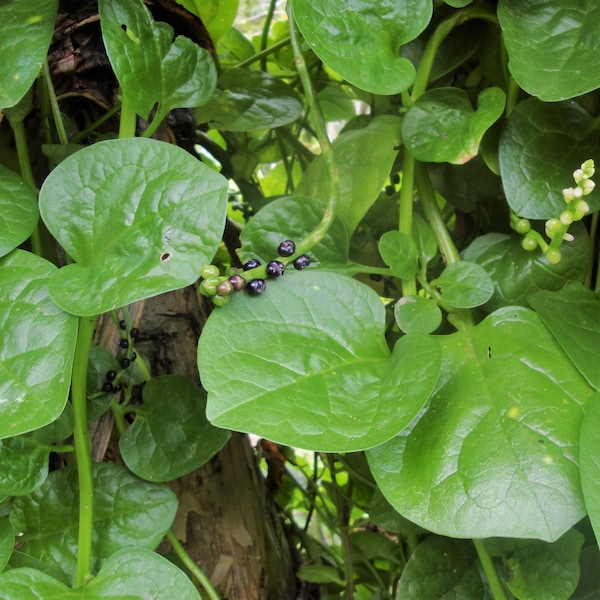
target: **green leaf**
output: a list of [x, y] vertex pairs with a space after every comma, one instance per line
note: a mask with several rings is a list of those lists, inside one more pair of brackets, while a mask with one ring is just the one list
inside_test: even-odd
[[380, 239], [379, 244], [379, 252], [383, 260], [390, 268], [393, 275], [402, 279], [407, 279], [412, 277], [416, 274], [418, 269], [417, 250], [415, 243], [410, 236], [397, 230], [387, 231]]
[[143, 406], [135, 411], [136, 417], [134, 422], [119, 439], [119, 446], [124, 462], [132, 472], [144, 479], [151, 481], [166, 481], [175, 479], [200, 467], [217, 453], [229, 439], [229, 431], [213, 427], [206, 419], [206, 399], [204, 393], [189, 379], [175, 375], [153, 377], [143, 388]]
[[529, 302], [539, 315], [543, 322], [591, 386], [600, 391], [600, 374], [598, 352], [600, 345], [600, 297], [578, 283], [573, 282], [562, 290], [557, 292], [539, 292], [529, 297]]
[[486, 88], [479, 95], [477, 102], [477, 110], [473, 110], [469, 97], [464, 90], [456, 88], [435, 88], [426, 92], [410, 107], [405, 116], [402, 128], [403, 141], [416, 159], [428, 162], [447, 162], [455, 164], [463, 164], [477, 155], [482, 136], [502, 114], [505, 102], [505, 93], [498, 88]]
[[4, 517], [0, 517], [0, 573], [4, 570], [13, 551], [15, 540], [12, 527], [8, 519]]
[[479, 571], [479, 561], [472, 542], [468, 540], [449, 539], [437, 536], [430, 536], [421, 542], [415, 549], [407, 563], [400, 580], [398, 596], [405, 600], [421, 600], [428, 598], [439, 600], [484, 600], [490, 597]]
[[159, 104], [157, 117], [161, 118], [172, 109], [198, 107], [210, 100], [216, 87], [217, 73], [213, 60], [208, 52], [183, 35], [174, 38], [173, 29], [165, 23], [155, 23], [150, 12], [140, 0], [99, 0], [98, 6], [101, 19], [102, 34], [108, 55], [124, 95], [138, 114], [147, 120], [155, 103]]
[[431, 227], [423, 217], [417, 213], [413, 214], [412, 234], [412, 238], [417, 248], [421, 268], [424, 268], [437, 254], [438, 248], [435, 236]]
[[3, 256], [14, 249], [27, 239], [35, 229], [38, 219], [37, 194], [20, 176], [0, 164], [0, 256]]
[[586, 0], [570, 0], [566, 2], [548, 2], [544, 0], [531, 0], [527, 3], [516, 0], [500, 0], [498, 4], [498, 17], [509, 58], [509, 68], [513, 77], [524, 90], [544, 101], [553, 102], [579, 96], [600, 87], [600, 61], [599, 57], [600, 43], [600, 7], [597, 3]]
[[101, 393], [102, 387], [106, 379], [106, 373], [111, 370], [118, 372], [121, 368], [114, 354], [104, 347], [95, 345], [90, 346], [90, 352], [88, 364], [86, 384], [87, 388], [87, 404], [88, 418], [90, 421], [98, 419], [108, 410], [114, 397], [114, 393]]
[[294, 122], [302, 115], [302, 103], [294, 89], [277, 78], [264, 72], [247, 69], [233, 69], [224, 73], [219, 80], [219, 91], [212, 101], [195, 111], [197, 123], [208, 123], [211, 127], [227, 131], [251, 131], [276, 128]]
[[[98, 463], [93, 465], [94, 487], [94, 538], [92, 550], [93, 571], [97, 571], [106, 559], [121, 548], [132, 547], [152, 549], [156, 547], [172, 523], [177, 506], [177, 498], [166, 485], [145, 482], [132, 475], [125, 468], [115, 464]], [[76, 570], [79, 507], [77, 470], [73, 467], [67, 467], [50, 473], [45, 483], [29, 496], [18, 497], [13, 501], [10, 519], [15, 530], [21, 534], [21, 550], [34, 557], [40, 558], [73, 581]]]
[[600, 392], [596, 392], [588, 404], [582, 421], [579, 445], [579, 458], [581, 482], [586, 508], [597, 540], [600, 540]]
[[344, 582], [340, 577], [340, 573], [338, 569], [325, 565], [307, 565], [300, 568], [297, 573], [298, 578], [304, 581], [315, 583], [320, 583], [325, 584], [330, 583], [334, 583], [340, 586], [345, 586]]
[[220, 65], [223, 70], [231, 70], [241, 62], [253, 56], [256, 53], [254, 47], [248, 38], [237, 28], [231, 27], [219, 40], [216, 47]]
[[40, 195], [40, 212], [48, 228], [65, 250], [76, 262], [61, 269], [52, 277], [49, 286], [53, 300], [70, 313], [85, 316], [99, 314], [135, 301], [189, 285], [197, 279], [202, 265], [210, 263], [219, 245], [225, 220], [228, 183], [220, 174], [205, 166], [184, 150], [170, 144], [148, 139], [134, 138], [99, 142], [72, 155], [54, 169], [44, 183]]
[[484, 268], [476, 263], [460, 260], [447, 266], [439, 277], [431, 282], [431, 285], [438, 288], [444, 301], [456, 308], [472, 308], [483, 305], [492, 297], [494, 290], [494, 283]]
[[396, 322], [402, 331], [406, 333], [422, 333], [426, 334], [434, 332], [438, 328], [442, 321], [442, 314], [440, 308], [434, 300], [429, 299], [419, 296], [404, 296], [398, 300], [394, 307], [394, 314]]
[[[367, 127], [348, 131], [341, 134], [333, 143], [340, 180], [340, 195], [336, 215], [345, 225], [351, 237], [359, 223], [376, 200], [389, 176], [390, 170], [397, 155], [400, 142], [400, 127], [402, 122], [400, 118], [392, 115], [381, 115], [372, 119]], [[330, 193], [330, 177], [325, 160], [320, 155], [310, 164], [297, 188], [296, 193], [326, 201]]]
[[432, 0], [407, 0], [401, 3], [391, 2], [375, 3], [364, 0], [354, 0], [349, 3], [342, 0], [295, 0], [294, 5], [294, 17], [304, 38], [314, 52], [323, 62], [353, 85], [374, 94], [389, 95], [405, 91], [414, 81], [416, 72], [411, 62], [399, 56], [399, 48], [419, 35], [427, 27], [432, 15]]
[[11, 0], [0, 4], [0, 21], [2, 25], [2, 35], [0, 39], [0, 94], [0, 109], [12, 107], [24, 97], [36, 78], [46, 57], [54, 29], [58, 4], [58, 0]]
[[372, 289], [346, 276], [322, 271], [291, 273], [271, 284], [260, 298], [242, 295], [212, 314], [204, 328], [198, 347], [198, 363], [203, 384], [208, 392], [207, 418], [220, 427], [249, 432], [283, 444], [329, 452], [359, 450], [382, 443], [408, 424], [425, 403], [437, 379], [440, 356], [436, 342], [427, 336], [407, 335], [398, 341], [391, 356], [385, 340], [385, 309]]
[[29, 494], [46, 480], [48, 473], [48, 461], [52, 447], [47, 444], [40, 443], [31, 433], [6, 439], [0, 441], [0, 494], [8, 496], [16, 496]]
[[519, 237], [496, 233], [487, 234], [479, 237], [462, 253], [462, 258], [479, 264], [487, 271], [494, 283], [494, 293], [485, 308], [490, 312], [502, 306], [518, 305], [529, 306], [528, 299], [532, 294], [541, 290], [558, 291], [569, 281], [583, 281], [589, 271], [590, 243], [586, 229], [580, 223], [570, 228], [575, 238], [572, 242], [564, 243], [561, 248], [562, 258], [558, 264], [550, 264], [540, 250], [529, 251], [523, 250]]
[[[566, 207], [562, 190], [573, 185], [573, 172], [588, 158], [600, 156], [600, 141], [595, 132], [596, 120], [588, 114], [575, 101], [552, 104], [544, 104], [533, 97], [519, 103], [510, 115], [500, 139], [499, 160], [501, 175], [507, 201], [514, 212], [523, 217], [544, 220], [559, 216]], [[600, 194], [596, 193], [585, 197], [591, 210], [600, 210]]]
[[[315, 229], [323, 217], [324, 203], [316, 199], [298, 196], [275, 199], [257, 212], [244, 228], [240, 236], [243, 245], [239, 252], [243, 261], [256, 256], [265, 262], [277, 256], [277, 247], [285, 239], [300, 240]], [[330, 269], [348, 263], [348, 235], [342, 222], [336, 218], [322, 240], [310, 250], [311, 265], [319, 265]]]
[[209, 33], [212, 41], [216, 43], [233, 25], [238, 10], [239, 0], [177, 0], [181, 4], [191, 12], [199, 17], [202, 21]]
[[508, 307], [497, 311], [473, 328], [441, 338], [444, 357], [442, 376], [429, 404], [412, 426], [387, 443], [367, 452], [370, 467], [377, 483], [388, 500], [405, 517], [436, 533], [456, 537], [482, 537], [499, 536], [556, 540], [585, 514], [577, 463], [577, 446], [584, 405], [593, 393], [533, 311], [517, 307]]
[[12, 569], [0, 574], [0, 600], [81, 600], [82, 596], [80, 592], [73, 590], [44, 572], [31, 568], [19, 568]]
[[77, 320], [60, 310], [50, 298], [48, 292], [48, 281], [57, 270], [52, 264], [28, 252], [16, 250], [0, 260], [0, 320], [2, 331], [0, 338], [0, 438], [18, 435], [41, 427], [53, 421], [63, 412], [68, 396], [70, 385], [70, 375], [76, 340]]

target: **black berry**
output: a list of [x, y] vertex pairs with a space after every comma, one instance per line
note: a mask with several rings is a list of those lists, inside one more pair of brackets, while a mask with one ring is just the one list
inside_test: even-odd
[[249, 259], [243, 266], [243, 270], [245, 271], [253, 269], [258, 267], [262, 264], [259, 260], [255, 259]]
[[243, 276], [238, 274], [234, 274], [228, 278], [229, 282], [232, 284], [234, 291], [239, 291], [243, 289], [246, 285], [246, 281], [244, 277]]
[[131, 363], [130, 359], [129, 359], [126, 357], [125, 357], [120, 360], [120, 364], [122, 368], [128, 368]]
[[113, 384], [109, 381], [105, 381], [102, 387], [102, 391], [108, 393], [113, 391]]
[[294, 268], [298, 270], [302, 270], [309, 266], [310, 262], [310, 258], [306, 255], [302, 255], [297, 258], [293, 261]]
[[266, 267], [266, 274], [271, 277], [278, 277], [283, 275], [285, 269], [285, 265], [281, 262], [277, 260], [273, 260], [268, 263]]
[[136, 339], [139, 335], [139, 329], [135, 327], [131, 329], [130, 334], [131, 338]]
[[121, 391], [123, 387], [122, 383], [117, 383], [114, 387], [114, 391], [116, 392]]
[[115, 379], [117, 374], [116, 371], [112, 370], [108, 370], [105, 376], [106, 378], [109, 382], [114, 380]]
[[126, 330], [127, 325], [125, 320], [120, 320], [120, 321], [119, 325], [122, 330]]
[[137, 355], [134, 351], [131, 356], [131, 362], [135, 361], [137, 359]]
[[257, 278], [247, 283], [246, 289], [249, 294], [253, 296], [256, 296], [262, 293], [266, 288], [266, 284], [263, 279]]
[[285, 240], [278, 245], [277, 251], [279, 256], [286, 257], [293, 255], [296, 249], [295, 243], [291, 240]]
[[394, 173], [391, 177], [391, 179], [392, 183], [397, 185], [398, 184], [400, 183], [400, 176], [398, 173]]
[[396, 190], [394, 185], [387, 185], [385, 188], [385, 193], [389, 196], [390, 196], [394, 195]]
[[120, 347], [125, 349], [129, 347], [129, 343], [128, 339], [124, 338], [121, 338], [119, 342], [119, 345]]

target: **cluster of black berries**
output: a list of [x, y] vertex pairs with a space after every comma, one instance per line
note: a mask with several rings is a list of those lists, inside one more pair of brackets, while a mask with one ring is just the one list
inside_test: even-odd
[[388, 196], [392, 196], [394, 195], [396, 191], [396, 187], [400, 182], [400, 177], [398, 173], [394, 173], [390, 178], [391, 184], [386, 186], [385, 188], [385, 192]]
[[[120, 339], [119, 344], [120, 348], [126, 350], [126, 353], [117, 357], [121, 369], [126, 369], [136, 360], [137, 356], [135, 352], [130, 350], [132, 343], [139, 335], [139, 329], [135, 327], [129, 331], [129, 335]], [[102, 386], [102, 391], [106, 393], [115, 393], [123, 389], [123, 384], [117, 380], [120, 379], [119, 374], [114, 370], [109, 370], [105, 375], [105, 380]], [[125, 320], [121, 320], [119, 324], [121, 330], [126, 331], [127, 327]]]

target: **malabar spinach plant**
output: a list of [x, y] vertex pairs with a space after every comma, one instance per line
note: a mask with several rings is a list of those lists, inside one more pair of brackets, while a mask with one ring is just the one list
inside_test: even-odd
[[[392, 4], [363, 0], [288, 0], [286, 16], [275, 18], [277, 2], [272, 0], [260, 31], [252, 40], [234, 25], [237, 1], [181, 3], [202, 16], [216, 47], [211, 53], [153, 17], [141, 0], [99, 0], [101, 36], [119, 88], [117, 104], [85, 127], [60, 110], [47, 57], [59, 8], [57, 0], [20, 0], [0, 4], [0, 103], [3, 115], [0, 142], [0, 497], [0, 598], [217, 598], [217, 593], [170, 532], [178, 500], [166, 483], [203, 465], [226, 443], [230, 431], [247, 432], [278, 444], [288, 454], [276, 496], [305, 562], [297, 576], [327, 598], [567, 599], [596, 597], [600, 508], [600, 319], [597, 230], [600, 195], [594, 191], [594, 161], [599, 160], [600, 7], [585, 0], [398, 0]], [[201, 385], [179, 376], [151, 377], [152, 367], [137, 351], [129, 304], [191, 285], [197, 286], [199, 303], [212, 298], [213, 309], [197, 344]], [[89, 421], [110, 410], [115, 414], [122, 464], [91, 462]], [[193, 152], [153, 138], [174, 109], [186, 109], [197, 122]], [[91, 344], [99, 315], [114, 319], [120, 333], [120, 355]], [[166, 535], [199, 585], [154, 550]], [[44, 155], [33, 154], [33, 114], [44, 129]], [[63, 467], [49, 469], [49, 456], [66, 455]], [[236, 232], [237, 243], [223, 243], [224, 230]], [[131, 392], [143, 383], [141, 404]]]

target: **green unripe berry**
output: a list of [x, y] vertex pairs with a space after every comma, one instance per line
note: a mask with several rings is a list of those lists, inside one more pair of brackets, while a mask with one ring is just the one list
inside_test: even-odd
[[216, 294], [212, 299], [214, 305], [217, 306], [222, 306], [228, 302], [229, 302], [231, 296], [223, 296]]
[[215, 296], [217, 293], [217, 287], [221, 281], [217, 278], [210, 278], [202, 280], [199, 286], [199, 290], [202, 295], [207, 296]]
[[561, 230], [563, 226], [559, 219], [555, 218], [552, 218], [546, 221], [546, 230], [552, 232], [552, 233], [556, 233]]
[[536, 249], [538, 245], [536, 240], [532, 237], [527, 236], [522, 239], [521, 244], [524, 250], [528, 251], [532, 251]]
[[531, 227], [529, 220], [524, 218], [521, 218], [513, 224], [513, 229], [520, 234], [525, 234], [530, 231]]
[[218, 267], [214, 265], [210, 264], [211, 265], [205, 265], [201, 270], [201, 277], [204, 279], [214, 278], [219, 276], [220, 272]]
[[552, 264], [556, 264], [560, 262], [561, 258], [561, 253], [559, 249], [555, 248], [549, 248], [546, 253], [546, 257], [548, 261]]

